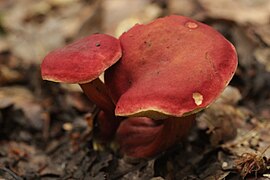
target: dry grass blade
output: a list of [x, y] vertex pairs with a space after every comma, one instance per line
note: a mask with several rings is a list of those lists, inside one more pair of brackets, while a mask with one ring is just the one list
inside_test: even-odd
[[244, 179], [248, 174], [252, 174], [254, 173], [257, 178], [257, 176], [258, 173], [262, 173], [266, 171], [268, 169], [269, 163], [269, 158], [265, 157], [264, 155], [266, 151], [270, 148], [270, 144], [263, 152], [255, 153], [243, 153], [239, 158], [235, 160], [236, 165], [236, 169], [240, 172], [240, 174]]
[[15, 173], [11, 170], [5, 167], [0, 167], [0, 173], [2, 171], [7, 173], [8, 174], [13, 178], [15, 179], [13, 180], [22, 180], [22, 178], [20, 177]]

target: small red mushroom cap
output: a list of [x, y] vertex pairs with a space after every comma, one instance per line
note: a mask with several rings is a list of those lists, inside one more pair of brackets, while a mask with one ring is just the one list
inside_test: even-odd
[[45, 57], [41, 65], [41, 72], [43, 80], [48, 80], [57, 82], [74, 83], [80, 83], [80, 84], [89, 82], [95, 79], [114, 63], [118, 61], [122, 54], [119, 40], [111, 36], [103, 34], [93, 34], [64, 47], [51, 52]]
[[115, 102], [117, 102], [115, 113], [119, 116], [144, 116], [152, 118], [158, 118], [172, 116], [180, 117], [194, 113], [206, 107], [215, 100], [227, 85], [236, 71], [237, 65], [237, 56], [234, 46], [218, 32], [209, 26], [186, 17], [173, 15], [158, 19], [146, 25], [136, 25], [120, 37], [120, 41], [123, 53], [121, 60], [116, 63], [109, 71], [105, 73], [105, 81]]

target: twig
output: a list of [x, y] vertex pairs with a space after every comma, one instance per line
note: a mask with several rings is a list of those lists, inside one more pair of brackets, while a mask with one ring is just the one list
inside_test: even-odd
[[0, 171], [4, 171], [5, 172], [12, 176], [15, 180], [22, 180], [24, 179], [20, 177], [15, 173], [11, 170], [5, 167], [0, 167]]

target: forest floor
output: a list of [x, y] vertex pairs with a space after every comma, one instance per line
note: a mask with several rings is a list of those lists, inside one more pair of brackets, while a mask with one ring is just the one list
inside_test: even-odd
[[[128, 0], [48, 0], [44, 1], [26, 0], [22, 1], [10, 0], [0, 0], [0, 179], [14, 180], [29, 179], [87, 179], [96, 180], [109, 179], [133, 180], [192, 179], [270, 179], [270, 0], [251, 1], [247, 0], [238, 1], [228, 0]], [[116, 149], [97, 150], [93, 141], [93, 132], [96, 128], [92, 115], [96, 107], [88, 101], [77, 85], [66, 85], [43, 81], [40, 74], [40, 64], [43, 58], [49, 51], [62, 46], [79, 38], [97, 32], [110, 34], [117, 37], [130, 26], [136, 23], [146, 23], [156, 18], [171, 14], [185, 15], [207, 24], [215, 28], [234, 44], [238, 52], [239, 64], [236, 73], [228, 87], [217, 101], [208, 108], [197, 115], [196, 123], [186, 139], [177, 145], [157, 156], [146, 160], [133, 160], [123, 157]]]

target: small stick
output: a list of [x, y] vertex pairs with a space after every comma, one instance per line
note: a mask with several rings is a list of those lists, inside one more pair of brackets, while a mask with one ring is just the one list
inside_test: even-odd
[[0, 167], [0, 171], [4, 171], [5, 172], [12, 176], [15, 180], [22, 180], [24, 179], [20, 177], [15, 173], [11, 170], [5, 167]]

